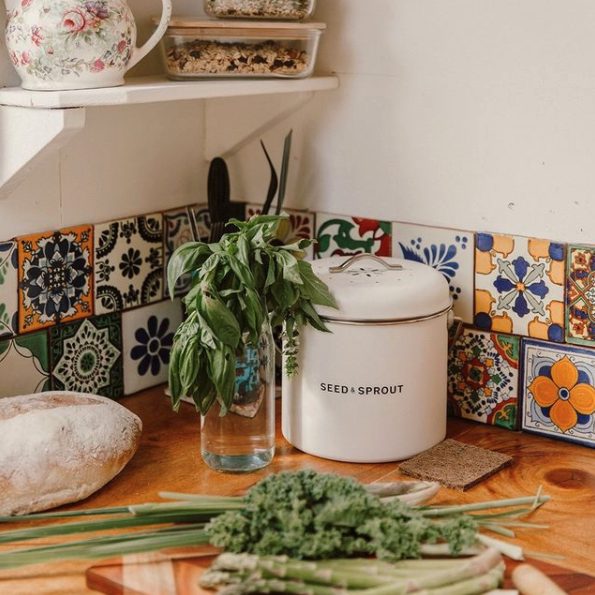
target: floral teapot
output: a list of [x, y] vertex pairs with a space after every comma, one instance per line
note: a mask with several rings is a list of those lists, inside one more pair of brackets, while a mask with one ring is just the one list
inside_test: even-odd
[[140, 48], [136, 48], [136, 26], [132, 13], [124, 0], [5, 0], [7, 10], [6, 43], [13, 63], [22, 81], [22, 88], [33, 90], [87, 89], [123, 85], [125, 72], [142, 59], [160, 40], [168, 26], [172, 10], [171, 0], [162, 0], [163, 12], [159, 25], [148, 41]]

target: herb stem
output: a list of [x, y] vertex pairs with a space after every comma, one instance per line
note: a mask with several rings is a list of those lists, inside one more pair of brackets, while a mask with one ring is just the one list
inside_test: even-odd
[[537, 498], [532, 496], [520, 498], [495, 501], [490, 501], [454, 506], [436, 506], [419, 508], [422, 516], [433, 517], [448, 516], [454, 514], [464, 513], [495, 508], [513, 507], [528, 504], [532, 505], [531, 510], [535, 509], [550, 500], [550, 496], [541, 496]]

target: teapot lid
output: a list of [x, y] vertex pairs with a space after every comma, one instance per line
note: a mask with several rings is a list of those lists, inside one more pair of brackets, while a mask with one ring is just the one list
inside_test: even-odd
[[316, 306], [317, 313], [326, 320], [358, 322], [404, 322], [434, 316], [449, 311], [452, 306], [448, 283], [443, 275], [430, 266], [413, 261], [395, 258], [382, 258], [369, 254], [358, 254], [347, 259], [343, 257], [333, 257], [316, 260], [312, 263], [313, 271], [329, 288], [339, 306], [338, 310], [323, 306]]

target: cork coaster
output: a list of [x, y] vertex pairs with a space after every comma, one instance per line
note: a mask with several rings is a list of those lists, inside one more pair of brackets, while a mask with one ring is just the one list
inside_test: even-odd
[[462, 491], [466, 490], [494, 474], [512, 463], [512, 458], [506, 455], [456, 441], [451, 439], [447, 439], [436, 446], [406, 461], [399, 466], [399, 471], [407, 475], [426, 481], [436, 481], [447, 487]]

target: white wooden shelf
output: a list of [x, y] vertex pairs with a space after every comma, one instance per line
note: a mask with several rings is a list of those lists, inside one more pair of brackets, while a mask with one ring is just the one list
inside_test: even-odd
[[[28, 91], [17, 87], [0, 88], [0, 199], [24, 179], [42, 160], [62, 147], [85, 126], [86, 108], [129, 105], [188, 100], [206, 100], [205, 159], [211, 159], [217, 155], [228, 156], [236, 151], [310, 101], [316, 92], [336, 89], [339, 85], [338, 77], [331, 75], [319, 75], [304, 79], [286, 79], [171, 81], [162, 76], [132, 78], [122, 87], [82, 90], [50, 91]], [[280, 102], [277, 94], [288, 94], [287, 98]], [[221, 134], [221, 127], [225, 127], [225, 134]]]
[[123, 86], [97, 89], [57, 91], [29, 91], [14, 87], [0, 89], [0, 105], [41, 109], [59, 109], [123, 105], [188, 100], [253, 96], [286, 93], [312, 92], [330, 90], [338, 88], [338, 78], [334, 76], [318, 76], [302, 79], [217, 80], [207, 79], [199, 81], [172, 81], [160, 76], [133, 78]]

